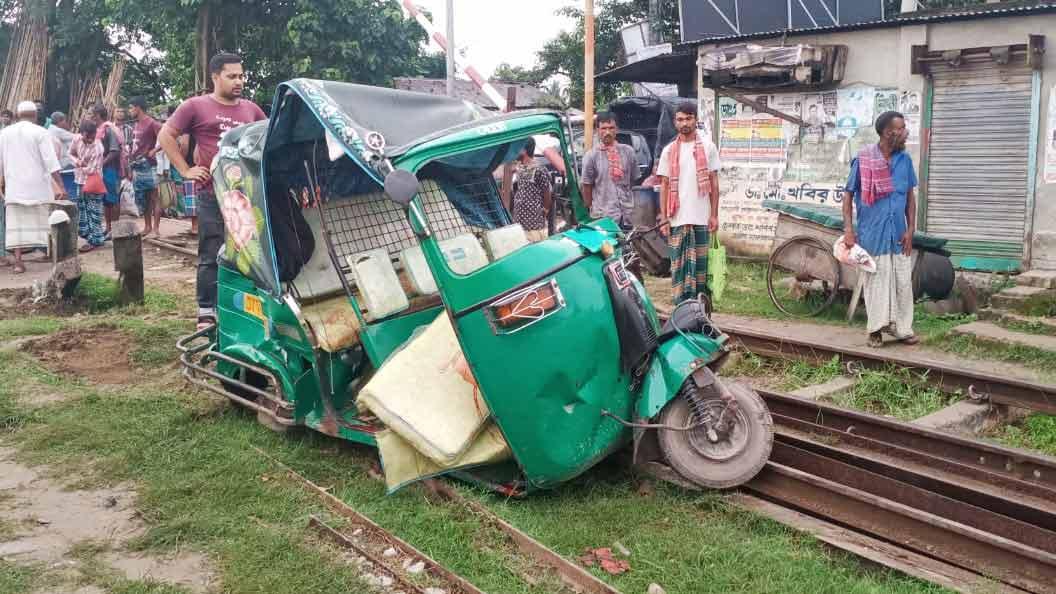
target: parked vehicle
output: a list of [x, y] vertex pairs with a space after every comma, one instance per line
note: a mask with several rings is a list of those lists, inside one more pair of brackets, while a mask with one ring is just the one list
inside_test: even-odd
[[512, 493], [555, 486], [578, 475], [629, 443], [639, 460], [662, 458], [694, 484], [727, 489], [751, 479], [768, 459], [772, 441], [771, 417], [760, 397], [744, 385], [724, 383], [715, 373], [727, 354], [726, 337], [695, 301], [683, 302], [662, 325], [644, 288], [626, 271], [622, 257], [626, 239], [611, 219], [590, 220], [581, 202], [571, 165], [568, 184], [580, 225], [532, 244], [503, 208], [492, 172], [516, 157], [529, 136], [544, 134], [557, 138], [567, 163], [572, 160], [560, 114], [540, 110], [487, 117], [448, 98], [341, 83], [298, 79], [279, 85], [270, 121], [239, 127], [225, 135], [212, 172], [228, 229], [220, 259], [218, 324], [179, 341], [186, 378], [256, 412], [264, 423], [284, 427], [302, 425], [338, 438], [379, 447], [390, 489], [423, 477], [450, 473]]

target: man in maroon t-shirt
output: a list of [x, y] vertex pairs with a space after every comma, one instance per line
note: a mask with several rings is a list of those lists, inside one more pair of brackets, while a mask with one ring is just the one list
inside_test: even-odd
[[[219, 53], [210, 60], [209, 65], [213, 89], [211, 94], [191, 98], [183, 102], [162, 128], [159, 138], [161, 147], [182, 177], [195, 182], [199, 223], [197, 287], [198, 315], [198, 328], [202, 329], [216, 322], [218, 255], [224, 241], [224, 224], [214, 190], [210, 170], [213, 159], [218, 152], [218, 143], [224, 133], [238, 126], [267, 118], [262, 110], [251, 101], [240, 99], [245, 81], [241, 56], [228, 53]], [[184, 133], [189, 133], [196, 145], [192, 158], [193, 164], [188, 164], [178, 145], [177, 138]]]
[[156, 236], [160, 234], [161, 207], [157, 203], [156, 147], [158, 135], [162, 125], [146, 112], [146, 99], [137, 95], [129, 100], [129, 111], [135, 122], [132, 134], [132, 147], [129, 159], [129, 177], [133, 183], [137, 203], [144, 217], [144, 236], [149, 236], [152, 232]]

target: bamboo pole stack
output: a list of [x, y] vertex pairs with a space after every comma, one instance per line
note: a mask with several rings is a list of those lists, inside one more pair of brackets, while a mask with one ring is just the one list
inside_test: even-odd
[[78, 122], [89, 116], [90, 109], [97, 103], [102, 103], [112, 113], [117, 106], [120, 90], [127, 65], [126, 59], [118, 57], [115, 61], [104, 86], [101, 73], [97, 71], [91, 75], [74, 83], [71, 88], [70, 114], [73, 122]]
[[103, 92], [101, 73], [97, 70], [90, 75], [79, 79], [75, 79], [71, 85], [70, 107], [69, 111], [71, 122], [78, 123], [87, 117], [89, 108], [101, 99]]
[[49, 34], [46, 21], [42, 18], [34, 17], [24, 10], [20, 16], [14, 31], [4, 66], [3, 77], [0, 81], [0, 108], [14, 109], [18, 102], [24, 100], [44, 100], [45, 81], [49, 51]]
[[117, 106], [119, 94], [127, 64], [123, 57], [116, 58], [108, 77], [102, 101], [111, 114]]

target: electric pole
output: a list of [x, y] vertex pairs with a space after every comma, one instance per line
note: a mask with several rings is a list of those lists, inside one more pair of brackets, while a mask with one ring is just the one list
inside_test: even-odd
[[449, 97], [454, 97], [455, 93], [455, 58], [454, 54], [455, 50], [454, 39], [454, 0], [447, 0], [446, 7], [446, 36], [447, 40], [446, 63], [446, 92]]
[[595, 40], [594, 25], [594, 0], [585, 0], [585, 35], [584, 40], [585, 44], [584, 59], [584, 150], [591, 150], [593, 141], [594, 113], [594, 44]]

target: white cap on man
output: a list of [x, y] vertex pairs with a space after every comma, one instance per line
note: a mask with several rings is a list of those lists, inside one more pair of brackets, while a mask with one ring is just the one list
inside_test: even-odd
[[36, 113], [37, 109], [36, 104], [31, 101], [21, 101], [17, 106], [16, 113], [19, 114], [32, 113]]

